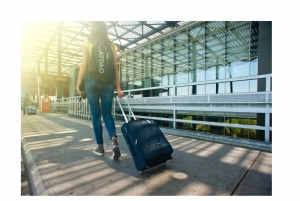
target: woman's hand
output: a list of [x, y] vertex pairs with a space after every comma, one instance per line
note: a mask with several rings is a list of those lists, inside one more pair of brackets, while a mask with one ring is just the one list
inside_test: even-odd
[[123, 90], [118, 90], [117, 93], [118, 93], [118, 97], [121, 99], [124, 95], [122, 91]]
[[85, 90], [82, 91], [81, 92], [78, 85], [77, 87], [77, 93], [81, 96], [84, 91]]

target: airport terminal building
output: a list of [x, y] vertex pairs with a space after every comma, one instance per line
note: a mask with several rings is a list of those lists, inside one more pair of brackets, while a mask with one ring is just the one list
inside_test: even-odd
[[[272, 142], [272, 31], [271, 22], [230, 22], [219, 21], [215, 22], [195, 22], [176, 29], [121, 54], [118, 55], [121, 82], [122, 88], [128, 95], [130, 105], [138, 119], [150, 118], [155, 120], [160, 126], [169, 128], [189, 130], [209, 134], [215, 134], [240, 138], [257, 140], [267, 142]], [[122, 115], [116, 103], [116, 118], [122, 120]], [[128, 110], [125, 103], [124, 107]]]
[[[194, 21], [182, 25], [129, 49], [118, 52], [118, 61], [121, 86], [137, 119], [154, 119], [163, 130], [192, 137], [219, 136], [242, 141], [246, 140], [272, 144], [272, 22], [260, 21]], [[64, 106], [65, 112], [72, 116], [82, 118], [90, 118], [88, 103], [86, 99], [80, 102], [75, 94], [78, 68], [72, 68], [69, 72], [70, 81], [69, 86], [69, 96], [65, 102], [54, 101], [50, 104], [53, 112]], [[114, 103], [114, 115], [116, 120], [124, 121], [117, 101]], [[132, 118], [124, 99], [120, 100], [128, 117]]]

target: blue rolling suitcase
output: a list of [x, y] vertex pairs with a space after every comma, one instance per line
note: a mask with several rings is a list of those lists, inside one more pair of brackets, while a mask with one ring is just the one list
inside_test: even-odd
[[154, 120], [136, 120], [136, 119], [125, 96], [125, 99], [128, 105], [128, 107], [134, 119], [134, 120], [128, 122], [127, 118], [123, 110], [118, 97], [116, 96], [123, 115], [126, 123], [122, 124], [121, 130], [129, 149], [134, 161], [137, 170], [141, 173], [145, 170], [150, 168], [161, 164], [165, 164], [167, 160], [173, 159], [171, 155], [173, 153], [173, 149], [168, 141]]

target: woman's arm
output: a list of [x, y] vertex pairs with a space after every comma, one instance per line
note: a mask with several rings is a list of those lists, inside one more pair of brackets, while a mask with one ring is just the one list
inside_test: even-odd
[[115, 82], [117, 89], [118, 97], [121, 98], [124, 96], [124, 95], [121, 89], [120, 84], [119, 71], [117, 63], [117, 51], [114, 51], [114, 57], [115, 73], [116, 73], [115, 76]]
[[88, 51], [87, 47], [83, 46], [83, 56], [81, 65], [79, 71], [78, 79], [77, 84], [77, 91], [80, 96], [83, 92], [84, 91], [80, 91], [79, 88], [80, 85], [83, 80], [83, 78], [87, 70], [88, 62], [89, 55], [89, 51]]

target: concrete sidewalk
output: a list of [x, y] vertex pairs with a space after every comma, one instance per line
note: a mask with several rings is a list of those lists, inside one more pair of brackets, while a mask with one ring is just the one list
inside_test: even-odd
[[22, 115], [21, 129], [22, 133], [22, 153], [29, 172], [30, 185], [33, 195], [122, 195], [138, 196], [157, 195], [178, 195], [209, 196], [213, 195], [226, 196], [232, 195], [236, 196], [243, 195], [272, 195], [272, 153], [264, 152], [194, 139], [165, 134], [174, 150], [173, 159], [164, 164], [145, 171], [141, 174], [136, 170], [131, 156], [120, 129], [121, 125], [117, 123], [118, 140], [122, 155], [119, 161], [111, 158], [112, 152], [109, 146], [109, 138], [104, 127], [104, 147], [106, 152], [104, 156], [98, 156], [92, 153], [95, 144], [91, 121], [74, 118], [61, 114]]

